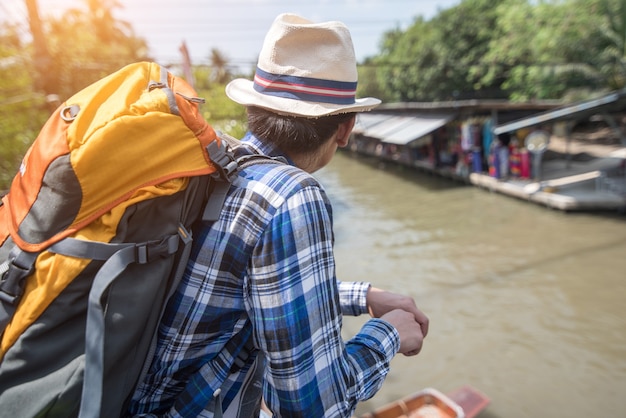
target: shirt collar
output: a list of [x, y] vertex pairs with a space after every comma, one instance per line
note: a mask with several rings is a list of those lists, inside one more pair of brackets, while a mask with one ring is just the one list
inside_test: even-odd
[[293, 161], [281, 150], [269, 141], [265, 141], [257, 137], [248, 131], [241, 141], [246, 147], [251, 149], [254, 152], [264, 155], [275, 157], [282, 157], [286, 159], [290, 165], [295, 165]]

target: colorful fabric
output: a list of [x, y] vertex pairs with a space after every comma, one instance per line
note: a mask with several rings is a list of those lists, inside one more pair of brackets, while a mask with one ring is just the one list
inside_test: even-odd
[[[196, 246], [181, 285], [171, 300], [160, 328], [156, 356], [147, 376], [136, 392], [131, 407], [131, 412], [138, 415], [161, 414], [184, 417], [213, 416], [212, 411], [206, 410], [216, 390], [220, 388], [225, 410], [238, 390], [256, 355], [263, 355], [267, 364], [264, 386], [264, 400], [276, 416], [305, 417], [350, 417], [359, 401], [370, 398], [378, 391], [389, 369], [390, 361], [399, 349], [399, 335], [391, 325], [381, 319], [370, 319], [354, 338], [344, 343], [341, 336], [342, 314], [358, 315], [366, 312], [365, 297], [370, 284], [337, 282], [335, 275], [331, 205], [321, 185], [310, 175], [288, 164], [256, 164], [241, 171], [236, 187], [231, 188], [220, 219], [209, 228], [204, 227], [195, 233], [200, 245]], [[249, 135], [239, 150], [250, 149], [270, 155], [278, 153]], [[254, 346], [248, 357], [245, 346]]]

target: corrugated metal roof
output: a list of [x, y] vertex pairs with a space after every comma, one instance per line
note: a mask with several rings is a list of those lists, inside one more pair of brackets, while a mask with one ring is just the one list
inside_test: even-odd
[[379, 123], [389, 118], [389, 115], [383, 114], [378, 114], [367, 112], [357, 113], [357, 117], [354, 129], [353, 130], [354, 133], [362, 133], [366, 130]]
[[366, 130], [364, 134], [370, 137], [376, 138], [384, 141], [388, 136], [392, 132], [406, 125], [410, 122], [411, 117], [403, 116], [388, 116], [387, 119], [377, 124]]
[[383, 142], [401, 145], [406, 145], [427, 135], [444, 125], [454, 117], [454, 113], [436, 114], [427, 114], [406, 116], [402, 116], [385, 114], [371, 114], [363, 113], [358, 116], [354, 131], [365, 136], [378, 139]]
[[447, 114], [445, 115], [434, 115], [410, 117], [408, 123], [401, 126], [391, 132], [388, 132], [382, 140], [383, 142], [401, 145], [405, 145], [424, 137], [447, 123], [453, 118], [454, 114]]
[[494, 129], [494, 133], [497, 135], [556, 120], [572, 118], [601, 111], [601, 107], [618, 102], [624, 98], [626, 92], [624, 90], [609, 94], [596, 99], [583, 102], [568, 106], [563, 107], [537, 115], [498, 126]]

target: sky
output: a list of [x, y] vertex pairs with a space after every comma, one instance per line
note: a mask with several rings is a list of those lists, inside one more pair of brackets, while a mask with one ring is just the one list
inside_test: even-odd
[[[179, 50], [180, 45], [185, 41], [193, 64], [208, 63], [211, 50], [215, 48], [233, 65], [242, 68], [253, 68], [262, 45], [264, 36], [276, 16], [284, 12], [296, 13], [312, 21], [338, 20], [344, 22], [351, 32], [358, 62], [379, 53], [379, 45], [385, 32], [394, 29], [407, 29], [418, 16], [429, 20], [440, 11], [458, 5], [462, 0], [311, 0], [305, 1], [267, 0], [117, 0], [123, 7], [116, 10], [115, 17], [131, 24], [137, 36], [144, 38], [147, 42], [151, 56], [158, 62], [167, 64], [180, 62], [181, 56]], [[24, 22], [27, 30], [26, 0], [1, 0], [0, 5], [0, 19]], [[58, 14], [69, 8], [85, 9], [85, 0], [38, 0], [41, 17]], [[68, 44], [71, 48], [71, 39]]]

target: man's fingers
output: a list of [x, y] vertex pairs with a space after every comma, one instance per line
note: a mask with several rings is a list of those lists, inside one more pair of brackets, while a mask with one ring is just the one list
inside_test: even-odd
[[415, 315], [416, 320], [420, 325], [422, 331], [422, 335], [425, 337], [427, 336], [429, 328], [429, 320], [427, 316], [420, 311], [418, 309], [418, 314]]

